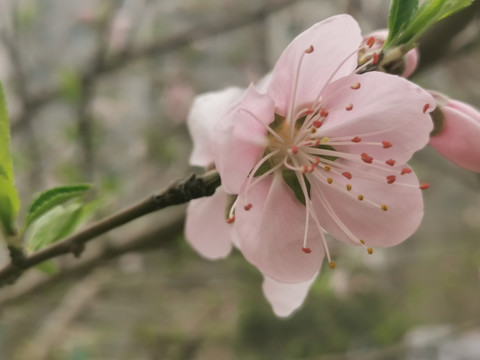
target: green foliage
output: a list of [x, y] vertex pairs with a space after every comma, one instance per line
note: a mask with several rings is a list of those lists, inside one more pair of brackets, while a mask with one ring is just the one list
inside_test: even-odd
[[90, 185], [84, 184], [57, 187], [50, 189], [40, 194], [31, 205], [27, 213], [26, 220], [25, 229], [33, 223], [34, 221], [53, 208], [66, 202], [72, 199], [77, 198], [83, 195], [90, 189]]
[[27, 242], [29, 250], [36, 251], [57, 241], [71, 234], [82, 224], [83, 224], [96, 208], [97, 207], [93, 204], [84, 205], [75, 203], [64, 206], [57, 206], [45, 213], [37, 219], [28, 238]]
[[58, 272], [58, 268], [54, 261], [52, 260], [47, 260], [37, 266], [36, 269], [37, 269], [43, 272], [48, 275], [53, 275], [57, 273]]
[[65, 99], [73, 102], [77, 101], [80, 97], [82, 86], [81, 81], [79, 77], [77, 72], [67, 68], [63, 68], [65, 69], [60, 70], [58, 75], [60, 83], [61, 90], [61, 94]]
[[390, 32], [389, 36], [384, 46], [385, 49], [396, 46], [405, 45], [409, 48], [413, 47], [413, 43], [427, 30], [433, 25], [439, 21], [467, 7], [472, 4], [473, 0], [427, 0], [416, 10], [416, 1], [410, 0], [393, 0], [390, 12], [388, 27]]
[[[298, 179], [295, 172], [288, 170], [286, 170], [282, 172], [282, 176], [286, 184], [291, 188], [295, 195], [298, 200], [304, 205], [306, 205], [306, 202], [305, 197]], [[308, 195], [310, 198], [310, 184], [307, 178], [303, 175], [303, 176], [307, 190]]]
[[20, 202], [17, 191], [14, 184], [13, 168], [10, 150], [10, 132], [8, 116], [2, 88], [0, 84], [0, 227], [6, 234], [13, 235], [15, 232], [15, 220], [20, 206]]

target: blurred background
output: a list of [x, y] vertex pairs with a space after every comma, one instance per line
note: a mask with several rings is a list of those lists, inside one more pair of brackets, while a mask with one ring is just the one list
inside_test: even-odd
[[[171, 208], [142, 218], [89, 244], [81, 259], [66, 256], [57, 260], [59, 271], [50, 276], [33, 268], [13, 286], [0, 288], [0, 360], [208, 359], [338, 359], [480, 360], [480, 176], [454, 167], [428, 147], [410, 162], [420, 178], [432, 186], [425, 194], [425, 218], [419, 231], [403, 244], [391, 249], [375, 249], [374, 255], [331, 242], [338, 267], [334, 271], [324, 267], [301, 310], [288, 319], [276, 319], [261, 292], [261, 275], [236, 252], [224, 260], [209, 263], [191, 250], [182, 236], [184, 207]], [[366, 33], [386, 26], [389, 2], [384, 0], [180, 0], [0, 0], [0, 77], [6, 93], [12, 125], [12, 145], [17, 183], [25, 206], [34, 194], [53, 186], [84, 182], [95, 184], [95, 198], [101, 198], [98, 216], [107, 215], [156, 191], [192, 171], [187, 162], [191, 145], [184, 121], [195, 94], [234, 85], [244, 87], [267, 72], [293, 37], [314, 23], [338, 13], [351, 13]], [[420, 41], [422, 64], [411, 79], [427, 89], [435, 89], [480, 108], [480, 5], [475, 5], [438, 25]]]

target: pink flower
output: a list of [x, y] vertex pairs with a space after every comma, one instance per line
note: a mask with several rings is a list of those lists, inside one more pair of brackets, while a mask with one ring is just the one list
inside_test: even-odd
[[471, 106], [460, 101], [449, 99], [441, 94], [435, 92], [431, 92], [437, 101], [438, 106], [436, 111], [432, 113], [433, 120], [438, 122], [438, 128], [433, 132], [436, 134], [431, 137], [429, 144], [448, 160], [458, 166], [474, 172], [480, 172], [480, 112]]
[[[361, 48], [359, 52], [359, 63], [361, 64], [367, 61], [374, 61], [377, 59], [388, 36], [388, 29], [382, 29], [371, 33], [364, 37]], [[407, 78], [411, 76], [417, 67], [419, 56], [418, 50], [416, 48], [407, 52], [407, 54], [403, 57], [403, 61], [395, 61], [387, 66], [389, 73], [395, 73]]]
[[[207, 166], [213, 163], [222, 178], [222, 187], [214, 196], [217, 200], [197, 211], [198, 204], [209, 200], [200, 199], [190, 204], [186, 228], [187, 238], [203, 255], [214, 258], [226, 255], [230, 248], [224, 243], [234, 243], [248, 260], [259, 269], [265, 278], [263, 289], [278, 316], [285, 316], [301, 305], [326, 255], [331, 268], [335, 267], [327, 246], [325, 231], [345, 243], [362, 246], [371, 253], [371, 246], [391, 246], [406, 240], [417, 228], [423, 215], [421, 188], [414, 173], [406, 164], [412, 154], [427, 144], [432, 124], [428, 113], [436, 106], [433, 98], [425, 91], [402, 78], [377, 72], [356, 75], [358, 49], [362, 40], [357, 23], [348, 15], [340, 15], [318, 23], [294, 39], [281, 56], [271, 75], [260, 88], [251, 86], [241, 95], [241, 89], [230, 89], [197, 97], [190, 114], [189, 125], [194, 144], [191, 160], [192, 165]], [[227, 217], [228, 229], [219, 217], [225, 193], [232, 194]], [[216, 238], [208, 226], [217, 230], [221, 236]]]

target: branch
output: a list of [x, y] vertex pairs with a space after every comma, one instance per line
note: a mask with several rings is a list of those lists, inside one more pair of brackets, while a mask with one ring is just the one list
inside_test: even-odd
[[[105, 59], [100, 63], [92, 64], [84, 70], [81, 76], [82, 83], [87, 79], [95, 78], [96, 76], [110, 73], [137, 60], [156, 55], [161, 55], [178, 50], [195, 42], [201, 40], [220, 34], [238, 29], [250, 24], [261, 20], [273, 13], [295, 3], [295, 0], [277, 0], [275, 1], [268, 1], [260, 8], [240, 18], [235, 15], [224, 21], [210, 23], [209, 25], [203, 25], [195, 26], [179, 34], [177, 34], [165, 39], [161, 39], [135, 49], [127, 49]], [[60, 96], [62, 90], [58, 87], [54, 87], [49, 89], [43, 89], [29, 98], [29, 110], [32, 114], [37, 110]], [[12, 123], [12, 133], [18, 130], [27, 124], [33, 118], [30, 116], [26, 117], [22, 116], [16, 121]]]
[[86, 243], [109, 231], [143, 216], [170, 206], [182, 204], [194, 199], [212, 195], [220, 184], [220, 177], [216, 171], [212, 171], [200, 176], [193, 174], [184, 180], [176, 181], [165, 190], [157, 194], [155, 194], [136, 204], [106, 218], [92, 224], [83, 230], [36, 252], [4, 267], [0, 272], [0, 285], [13, 282], [27, 269], [37, 265], [45, 261], [61, 255], [71, 253], [77, 257], [79, 257], [83, 251]]

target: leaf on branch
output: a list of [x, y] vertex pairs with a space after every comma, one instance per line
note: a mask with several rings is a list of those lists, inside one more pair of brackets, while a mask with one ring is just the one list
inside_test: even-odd
[[45, 213], [37, 220], [30, 233], [27, 242], [29, 251], [36, 251], [66, 237], [72, 233], [81, 225], [86, 222], [88, 218], [96, 209], [95, 203], [90, 203], [86, 205], [75, 203], [64, 206], [57, 206]]
[[10, 132], [9, 121], [2, 87], [0, 83], [0, 230], [2, 230], [9, 235], [13, 235], [15, 232], [15, 220], [20, 206], [20, 202], [16, 188], [14, 184], [13, 168], [10, 150]]
[[68, 186], [56, 187], [48, 190], [40, 194], [33, 202], [28, 210], [26, 218], [25, 229], [29, 227], [34, 221], [50, 210], [72, 199], [77, 198], [85, 194], [89, 190], [91, 186], [87, 184], [77, 184]]
[[389, 34], [385, 44], [386, 46], [394, 38], [403, 31], [410, 22], [412, 18], [416, 12], [418, 8], [418, 0], [393, 0], [391, 4], [388, 21], [388, 26]]

